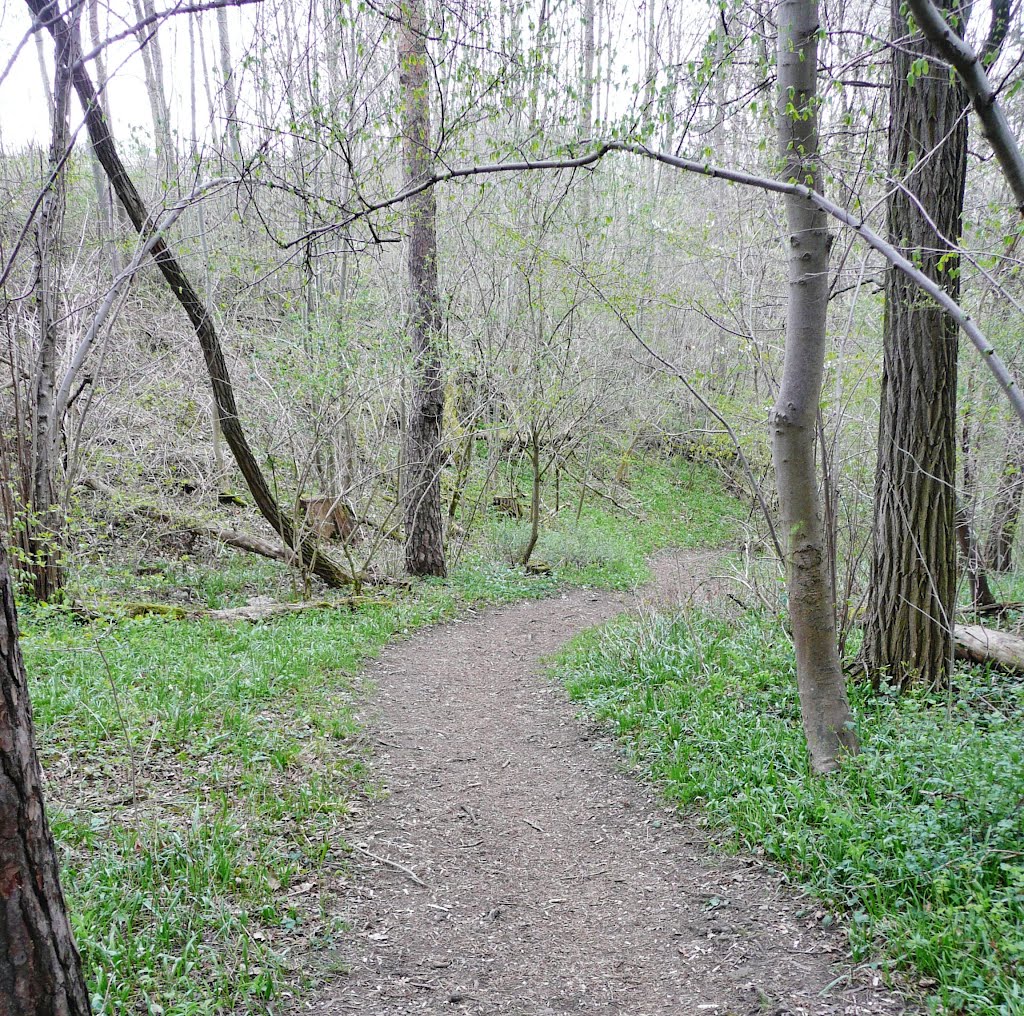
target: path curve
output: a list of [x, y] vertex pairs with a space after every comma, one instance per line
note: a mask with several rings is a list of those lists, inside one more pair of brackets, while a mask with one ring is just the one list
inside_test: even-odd
[[[370, 723], [381, 745], [377, 771], [391, 792], [348, 837], [359, 845], [342, 962], [347, 971], [322, 997], [304, 1002], [303, 1011], [319, 1015], [354, 1012], [385, 1016], [456, 1012], [471, 1016], [517, 1016], [709, 1014], [887, 1014], [907, 1011], [903, 1003], [845, 960], [843, 936], [821, 929], [815, 907], [758, 860], [711, 853], [695, 817], [679, 818], [625, 771], [616, 745], [578, 719], [563, 690], [543, 675], [543, 660], [578, 631], [596, 625], [637, 604], [634, 596], [576, 590], [546, 600], [517, 604], [446, 624], [389, 647], [366, 673], [378, 690]], [[674, 554], [657, 558], [654, 594], [662, 599], [693, 595], [692, 571], [707, 566], [708, 556]]]

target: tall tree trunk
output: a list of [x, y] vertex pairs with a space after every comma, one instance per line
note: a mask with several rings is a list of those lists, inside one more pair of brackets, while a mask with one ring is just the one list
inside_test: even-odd
[[36, 753], [27, 683], [18, 641], [17, 619], [6, 550], [0, 545], [0, 1012], [8, 1016], [90, 1016], [90, 1003], [59, 880], [58, 858], [43, 806], [41, 772]]
[[1011, 423], [1006, 445], [1004, 464], [998, 482], [991, 526], [986, 551], [987, 562], [992, 571], [1003, 572], [1011, 570], [1013, 561], [1013, 548], [1021, 507], [1021, 500], [1024, 493], [1024, 442], [1014, 419]]
[[[154, 261], [194, 328], [207, 368], [222, 432], [258, 509], [287, 545], [297, 553], [303, 565], [330, 585], [337, 586], [351, 584], [353, 575], [322, 553], [315, 539], [302, 536], [287, 512], [281, 510], [248, 442], [241, 420], [227, 364], [212, 316], [165, 240], [161, 237], [153, 242], [151, 250]], [[94, 151], [140, 237], [148, 236], [153, 227], [153, 222], [121, 160], [86, 67], [80, 60], [73, 61], [73, 81], [85, 115], [86, 125]], [[26, 0], [30, 10], [44, 21], [57, 43], [69, 36], [70, 30], [64, 19], [53, 12], [43, 18], [43, 11], [50, 11], [50, 0]]]
[[[164, 81], [162, 53], [157, 35], [158, 24], [155, 20], [137, 32], [154, 129], [154, 145], [158, 178], [169, 181], [174, 169], [175, 160], [170, 129], [170, 117]], [[134, 9], [138, 24], [154, 15], [155, 11], [153, 0], [134, 0]]]
[[955, 533], [962, 555], [971, 593], [971, 602], [975, 609], [991, 608], [997, 604], [991, 591], [980, 546], [975, 534], [976, 500], [975, 458], [971, 431], [973, 392], [969, 383], [961, 430], [962, 494], [955, 508]]
[[27, 521], [29, 564], [34, 595], [41, 600], [50, 600], [63, 585], [64, 573], [62, 562], [63, 519], [55, 504], [55, 443], [50, 436], [57, 431], [53, 419], [59, 337], [59, 317], [61, 243], [66, 193], [65, 165], [70, 138], [68, 117], [71, 89], [71, 61], [78, 52], [76, 44], [81, 5], [72, 8], [68, 35], [56, 43], [51, 139], [47, 170], [49, 182], [39, 206], [35, 236], [35, 314], [38, 332], [38, 345], [35, 365], [31, 435], [30, 517]]
[[217, 17], [219, 44], [219, 51], [224, 92], [226, 121], [225, 132], [229, 140], [232, 157], [236, 164], [241, 162], [239, 126], [237, 120], [237, 92], [235, 78], [231, 60], [230, 41], [226, 7], [217, 7]]
[[[858, 750], [835, 638], [835, 616], [828, 571], [815, 462], [815, 429], [825, 361], [830, 238], [825, 214], [803, 198], [788, 195], [785, 201], [790, 238], [789, 283], [784, 368], [778, 399], [771, 413], [772, 447], [785, 541], [787, 584], [802, 715], [813, 770], [824, 773], [834, 768], [843, 754]], [[785, 179], [818, 186], [817, 63], [818, 4], [813, 0], [783, 0], [779, 8], [778, 77], [778, 132]]]
[[[863, 655], [873, 684], [888, 680], [904, 687], [916, 678], [938, 686], [948, 682], [953, 658], [952, 625], [956, 586], [955, 497], [957, 353], [957, 326], [900, 272], [890, 266], [886, 280], [884, 347], [872, 559]], [[932, 45], [919, 35], [911, 37], [899, 0], [891, 0], [891, 33], [901, 44], [892, 48], [889, 161], [894, 186], [887, 203], [890, 240], [955, 299], [959, 296], [958, 259], [950, 245], [959, 241], [965, 182], [967, 131], [965, 90], [951, 79]], [[918, 76], [917, 56], [932, 60], [929, 73]]]
[[[404, 445], [404, 508], [406, 532], [405, 557], [407, 571], [413, 575], [445, 576], [440, 483], [444, 388], [439, 345], [442, 319], [437, 276], [436, 207], [433, 187], [427, 189], [408, 201], [407, 270], [411, 301], [409, 330], [412, 347], [413, 392]], [[430, 69], [426, 38], [425, 0], [409, 0], [402, 4], [399, 37], [399, 60], [402, 103], [404, 169], [406, 186], [411, 187], [433, 172], [434, 160], [430, 130]]]
[[582, 138], [589, 138], [593, 128], [594, 97], [597, 86], [595, 79], [595, 7], [594, 0], [583, 0], [582, 23], [582, 77], [580, 83], [580, 130]]

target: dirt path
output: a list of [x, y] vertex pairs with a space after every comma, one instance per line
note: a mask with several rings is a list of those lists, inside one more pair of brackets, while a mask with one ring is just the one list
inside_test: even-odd
[[[343, 962], [348, 971], [325, 997], [305, 1003], [304, 1011], [318, 1014], [358, 1012], [383, 1016], [422, 1013], [550, 1016], [567, 1014], [831, 1014], [904, 1012], [902, 1003], [843, 962], [843, 938], [822, 929], [807, 902], [755, 859], [711, 854], [695, 819], [680, 820], [624, 772], [616, 746], [578, 721], [562, 690], [542, 675], [542, 660], [578, 631], [602, 622], [634, 603], [635, 597], [575, 590], [554, 599], [517, 605], [437, 628], [387, 650], [367, 675], [378, 685], [376, 728], [381, 747], [379, 770], [391, 793], [350, 836], [361, 847]], [[657, 561], [659, 596], [691, 596], [690, 569], [705, 562], [678, 556]]]

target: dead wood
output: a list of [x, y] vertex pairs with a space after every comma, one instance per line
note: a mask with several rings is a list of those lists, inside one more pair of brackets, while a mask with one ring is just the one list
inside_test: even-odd
[[1001, 670], [1014, 674], [1024, 673], [1024, 637], [979, 625], [955, 625], [954, 630], [954, 639], [956, 658], [974, 663], [989, 664]]
[[[140, 502], [133, 502], [125, 506], [126, 510], [175, 527], [180, 530], [205, 536], [231, 547], [288, 564], [296, 563], [296, 555], [285, 546], [251, 535], [169, 511], [156, 505]], [[114, 490], [95, 477], [87, 477], [82, 482], [83, 486], [98, 493], [111, 500], [117, 497]]]
[[304, 601], [293, 603], [269, 602], [257, 602], [240, 607], [210, 610], [196, 609], [180, 605], [140, 601], [111, 601], [89, 604], [77, 602], [70, 606], [70, 612], [82, 621], [147, 617], [160, 617], [170, 620], [209, 620], [226, 622], [245, 621], [254, 623], [278, 617], [316, 610], [354, 610], [369, 604], [389, 605], [394, 601], [386, 598], [354, 595], [328, 601]]

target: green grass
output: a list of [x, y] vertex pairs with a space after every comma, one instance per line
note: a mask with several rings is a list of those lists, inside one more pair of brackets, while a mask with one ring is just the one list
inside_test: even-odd
[[560, 658], [554, 669], [588, 710], [613, 726], [637, 764], [681, 807], [699, 806], [710, 824], [726, 831], [730, 843], [765, 855], [819, 895], [844, 920], [856, 956], [915, 971], [934, 1008], [993, 1016], [1024, 1012], [1024, 683], [1005, 676], [963, 673], [951, 698], [919, 693], [895, 700], [854, 687], [853, 700], [863, 751], [826, 780], [810, 777], [800, 725], [792, 651], [777, 620], [753, 612], [732, 623], [695, 612], [685, 617], [617, 621], [609, 628], [580, 637]]
[[[151, 616], [80, 623], [59, 607], [27, 606], [22, 611], [22, 641], [31, 682], [40, 753], [46, 771], [49, 814], [62, 855], [65, 886], [97, 1013], [149, 1012], [166, 1016], [262, 1011], [285, 990], [300, 991], [332, 964], [342, 927], [332, 896], [343, 889], [349, 852], [344, 835], [351, 816], [378, 792], [368, 765], [372, 751], [357, 715], [366, 693], [357, 676], [360, 665], [390, 640], [473, 607], [543, 596], [568, 583], [621, 588], [646, 578], [645, 555], [660, 546], [723, 539], [737, 505], [718, 494], [715, 475], [696, 467], [656, 467], [641, 472], [628, 495], [635, 518], [621, 518], [607, 502], [586, 504], [578, 528], [569, 509], [545, 527], [553, 575], [531, 578], [493, 553], [505, 522], [490, 515], [448, 582], [419, 582], [411, 593], [389, 593], [354, 610], [315, 610], [252, 626]], [[207, 564], [193, 558], [163, 559], [88, 570], [76, 576], [76, 594], [84, 600], [158, 600], [196, 608], [234, 606], [254, 595], [289, 596], [291, 581], [280, 565], [232, 553]]]
[[[629, 589], [650, 579], [647, 557], [659, 549], [669, 547], [689, 548], [719, 545], [734, 533], [741, 508], [736, 499], [724, 493], [719, 475], [706, 467], [685, 463], [649, 464], [639, 471], [628, 490], [615, 492], [625, 511], [592, 493], [587, 496], [577, 525], [576, 508], [577, 488], [566, 489], [562, 510], [553, 518], [545, 515], [538, 545], [532, 558], [551, 563], [556, 578], [564, 582], [613, 589]], [[491, 516], [479, 554], [505, 564], [517, 558], [529, 535], [529, 523]]]

